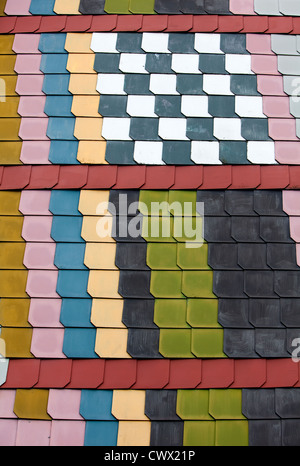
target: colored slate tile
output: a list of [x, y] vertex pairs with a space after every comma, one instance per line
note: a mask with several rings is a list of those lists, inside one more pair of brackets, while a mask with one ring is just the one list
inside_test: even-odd
[[227, 73], [225, 69], [225, 55], [219, 54], [209, 54], [205, 53], [207, 54], [200, 54], [199, 57], [199, 68], [202, 73], [211, 74], [215, 74], [219, 75]]
[[204, 224], [204, 239], [209, 242], [222, 242], [220, 243], [229, 242], [235, 242], [231, 235], [231, 219], [227, 217], [206, 217]]
[[165, 164], [176, 165], [193, 165], [193, 162], [191, 160], [191, 143], [187, 141], [164, 141], [163, 145], [162, 160]]
[[122, 323], [128, 328], [156, 328], [153, 315], [154, 315], [154, 299], [125, 299], [124, 302], [122, 311]]
[[260, 270], [269, 269], [267, 262], [267, 248], [265, 244], [248, 244], [244, 243], [238, 245], [238, 264], [244, 269], [249, 269]]
[[113, 391], [109, 390], [81, 390], [80, 409], [80, 413], [83, 418], [87, 420], [104, 421], [115, 420], [114, 416], [112, 416], [111, 411], [112, 405]]
[[53, 420], [52, 422], [51, 431], [50, 446], [61, 446], [78, 447], [83, 446], [84, 442], [85, 428], [85, 422], [76, 420]]
[[192, 331], [191, 348], [192, 353], [198, 358], [221, 358], [226, 357], [223, 350], [223, 329], [194, 329], [193, 327]]
[[297, 298], [299, 294], [298, 287], [298, 279], [299, 273], [295, 271], [290, 271], [286, 272], [282, 271], [274, 271], [274, 291], [281, 297], [285, 297], [289, 298], [292, 297]]
[[145, 413], [148, 418], [152, 421], [178, 421], [181, 419], [177, 416], [176, 412], [177, 392], [174, 390], [169, 390], [146, 390], [145, 407]]
[[185, 270], [210, 270], [208, 263], [208, 248], [207, 244], [203, 244], [198, 247], [192, 248], [187, 248], [185, 244], [178, 244], [177, 249], [177, 263], [179, 267]]
[[222, 244], [214, 243], [209, 245], [207, 262], [213, 270], [240, 270], [238, 259], [238, 251], [237, 244]]
[[215, 446], [215, 433], [216, 421], [184, 421], [184, 433], [183, 446]]
[[249, 446], [282, 446], [282, 425], [280, 420], [258, 420], [249, 420]]
[[260, 235], [263, 240], [267, 242], [288, 243], [292, 242], [290, 236], [289, 227], [289, 223], [288, 218], [282, 217], [271, 217], [273, 216], [266, 217], [260, 216]]
[[218, 322], [225, 328], [249, 328], [253, 327], [249, 323], [249, 304], [247, 299], [219, 299]]
[[194, 44], [194, 34], [188, 33], [184, 34], [184, 35], [180, 33], [170, 33], [169, 35], [168, 48], [171, 53], [181, 53], [179, 54], [188, 53], [195, 53]]
[[14, 242], [18, 242], [22, 241], [22, 237], [21, 235], [22, 231], [23, 221], [22, 217], [6, 216], [1, 216], [0, 219], [0, 237], [1, 241]]
[[242, 412], [249, 420], [270, 419], [278, 419], [278, 415], [275, 411], [275, 390], [266, 388], [267, 389], [242, 389]]
[[264, 216], [286, 216], [286, 214], [283, 210], [283, 196], [287, 195], [286, 193], [282, 194], [279, 190], [255, 190], [253, 194], [254, 194], [254, 209], [259, 215]]
[[150, 289], [150, 271], [121, 271], [119, 281], [119, 292], [121, 296], [128, 298], [151, 298]]
[[29, 327], [30, 325], [28, 322], [28, 316], [30, 303], [28, 299], [17, 300], [13, 299], [2, 299], [0, 305], [0, 322], [1, 326], [6, 327]]
[[177, 80], [176, 89], [179, 94], [188, 95], [202, 95], [204, 94], [203, 89], [203, 76], [201, 75], [189, 74], [178, 74], [177, 76]]
[[87, 298], [90, 296], [87, 292], [88, 278], [89, 274], [87, 271], [71, 270], [61, 270], [58, 275], [57, 286], [57, 291], [61, 297], [72, 298]]
[[247, 146], [246, 142], [234, 141], [220, 141], [219, 152], [219, 160], [224, 164], [239, 164], [241, 165], [249, 163], [247, 156]]
[[150, 291], [153, 296], [157, 298], [182, 298], [183, 296], [181, 292], [182, 273], [179, 271], [152, 271], [151, 276]]
[[124, 83], [124, 92], [130, 95], [144, 95], [151, 94], [150, 89], [149, 91], [150, 83], [150, 75], [144, 74], [139, 74], [133, 73], [131, 74], [125, 74]]
[[40, 390], [31, 390], [17, 389], [16, 393], [14, 409], [15, 414], [21, 419], [30, 419], [51, 420], [51, 417], [47, 413], [47, 407], [49, 392], [48, 390], [38, 389]]
[[70, 95], [70, 93], [68, 89], [69, 85], [69, 75], [65, 74], [54, 74], [52, 75], [49, 74], [45, 75], [43, 80], [42, 87], [43, 92], [47, 95]]
[[265, 141], [269, 139], [269, 134], [268, 123], [267, 119], [246, 118], [241, 118], [241, 136], [247, 140], [254, 141], [260, 140], [261, 141]]
[[294, 270], [298, 269], [295, 245], [291, 244], [278, 244], [274, 243], [268, 245], [267, 254], [267, 262], [270, 267], [275, 270], [277, 269]]
[[95, 0], [89, 1], [91, 0], [81, 0], [80, 3], [79, 9], [80, 13], [85, 14], [95, 14], [93, 15], [99, 14], [103, 14], [104, 10], [105, 0]]
[[217, 4], [213, 1], [215, 0], [205, 0], [205, 11], [209, 14], [229, 14], [229, 5], [228, 0], [220, 0]]
[[151, 429], [150, 446], [175, 446], [183, 444], [183, 437], [184, 423], [176, 421], [151, 421]]
[[166, 4], [164, 0], [155, 0], [155, 2], [154, 9], [156, 13], [161, 14], [178, 14], [180, 11], [180, 0], [173, 0], [169, 2]]
[[120, 446], [150, 446], [151, 424], [149, 421], [120, 421], [119, 423], [118, 438], [117, 445]]
[[299, 422], [298, 420], [294, 419], [287, 420], [286, 418], [286, 420], [282, 420], [281, 427], [282, 425], [282, 446], [294, 446], [298, 444], [299, 432], [300, 427]]
[[117, 446], [118, 428], [118, 422], [106, 421], [87, 421], [86, 426], [84, 440], [84, 446]]
[[187, 118], [186, 123], [186, 136], [192, 140], [211, 141], [215, 139], [213, 133], [213, 118]]
[[128, 0], [106, 0], [105, 4], [104, 9], [105, 12], [111, 14], [127, 14], [129, 13], [128, 8]]
[[45, 114], [49, 116], [50, 117], [71, 117], [73, 116], [71, 112], [72, 102], [72, 97], [70, 96], [51, 96], [51, 95], [47, 97], [45, 104], [44, 110]]
[[242, 413], [242, 390], [234, 389], [211, 389], [209, 392], [209, 412], [211, 416], [215, 419], [245, 419], [245, 417]]
[[213, 420], [209, 413], [209, 405], [210, 391], [204, 389], [202, 390], [177, 390], [177, 404], [176, 409], [177, 413], [181, 419], [186, 420]]
[[132, 358], [151, 359], [161, 358], [161, 355], [159, 353], [159, 343], [160, 333], [158, 329], [128, 329], [127, 352]]
[[255, 350], [255, 342], [254, 340], [255, 336], [254, 329], [224, 329], [224, 353], [230, 358], [257, 358], [259, 357]]
[[272, 357], [279, 358], [283, 357], [287, 357], [288, 353], [286, 347], [286, 329], [255, 329], [255, 350], [259, 356], [265, 358]]
[[80, 216], [78, 209], [80, 195], [80, 191], [70, 190], [59, 190], [51, 192], [51, 196], [49, 208], [50, 212], [54, 215]]
[[122, 270], [148, 270], [148, 266], [146, 264], [147, 245], [142, 243], [118, 243], [116, 248], [115, 257], [115, 261], [116, 267]]
[[134, 149], [134, 142], [126, 141], [108, 141], [106, 146], [105, 159], [108, 163], [113, 164], [122, 164], [129, 165], [135, 164], [133, 157]]
[[281, 310], [281, 320], [283, 324], [287, 327], [299, 327], [299, 319], [297, 310], [298, 308], [298, 303], [299, 305], [298, 299], [292, 298], [288, 298], [286, 299], [282, 299], [280, 300]]
[[193, 358], [194, 356], [191, 352], [191, 330], [185, 329], [160, 329], [159, 335], [159, 352], [166, 358]]
[[244, 34], [232, 34], [223, 33], [221, 36], [220, 47], [223, 52], [227, 54], [246, 54], [248, 53], [246, 47], [246, 35]]
[[216, 422], [216, 446], [248, 446], [248, 422], [243, 420], [221, 420]]
[[167, 244], [161, 243], [150, 243], [147, 247], [147, 265], [153, 270], [178, 270], [179, 268], [177, 265], [177, 245], [171, 243]]
[[187, 328], [188, 326], [186, 320], [186, 300], [182, 299], [155, 299], [154, 312], [153, 320], [156, 325], [161, 328]]
[[173, 73], [173, 72], [171, 68], [172, 58], [171, 54], [148, 53], [146, 56], [145, 70], [149, 72], [150, 73]]
[[277, 296], [275, 295], [273, 285], [274, 275], [272, 271], [251, 271], [247, 270], [245, 273], [245, 279], [244, 277], [245, 282], [244, 289], [246, 294], [250, 297], [265, 298], [269, 298]]
[[149, 88], [151, 92], [155, 94], [166, 95], [177, 95], [178, 93], [176, 87], [177, 82], [177, 78], [175, 74], [162, 74], [156, 73], [158, 74], [151, 74], [150, 77], [150, 84]]
[[156, 117], [156, 114], [154, 112], [155, 101], [155, 97], [153, 96], [128, 96], [127, 108], [127, 112], [130, 116], [137, 117]]
[[217, 117], [232, 117], [232, 118], [236, 117], [235, 108], [235, 97], [233, 96], [209, 96], [208, 99], [208, 111], [212, 116]]
[[187, 299], [187, 311], [186, 320], [189, 325], [194, 328], [196, 327], [215, 328], [220, 327], [218, 320], [218, 300], [214, 299], [198, 299]]
[[278, 415], [283, 419], [287, 419], [298, 418], [299, 416], [298, 410], [299, 404], [298, 400], [299, 396], [299, 389], [281, 388], [275, 388], [275, 410]]
[[75, 126], [75, 119], [71, 118], [57, 117], [50, 117], [48, 121], [47, 137], [52, 140], [71, 140], [69, 141], [75, 140], [74, 132]]
[[259, 95], [257, 87], [257, 77], [254, 75], [239, 75], [235, 74], [230, 76], [230, 88], [233, 94], [238, 95], [251, 96], [255, 96]]
[[120, 57], [118, 54], [110, 53], [112, 54], [100, 53], [96, 53], [95, 55], [94, 66], [94, 70], [99, 73], [118, 73], [120, 72], [119, 67]]
[[253, 217], [232, 217], [231, 233], [233, 239], [239, 242], [261, 242], [263, 241], [260, 235], [260, 219]]
[[95, 347], [96, 329], [67, 328], [66, 327], [64, 334], [63, 349], [63, 353], [69, 358], [96, 358], [97, 356], [94, 350]]

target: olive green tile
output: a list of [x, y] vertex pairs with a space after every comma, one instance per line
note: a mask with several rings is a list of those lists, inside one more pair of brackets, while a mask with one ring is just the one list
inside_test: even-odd
[[187, 320], [188, 324], [192, 327], [205, 328], [221, 328], [221, 326], [218, 322], [218, 299], [187, 299]]
[[184, 423], [183, 446], [201, 446], [205, 447], [210, 446], [215, 446], [215, 435], [216, 421], [185, 421]]
[[23, 419], [47, 420], [51, 420], [51, 418], [47, 412], [48, 399], [49, 395], [49, 390], [43, 389], [17, 389], [15, 398], [14, 411], [18, 418]]
[[221, 358], [226, 357], [223, 351], [223, 329], [196, 329], [192, 328], [191, 350], [194, 355], [199, 358]]
[[155, 0], [129, 0], [129, 11], [134, 14], [156, 14], [155, 10], [154, 9]]
[[19, 210], [19, 207], [21, 195], [21, 191], [0, 191], [0, 216], [12, 215], [15, 216], [17, 215], [22, 216], [22, 215]]
[[195, 389], [191, 390], [177, 390], [177, 404], [176, 411], [179, 417], [184, 420], [213, 420], [209, 413], [209, 390], [201, 389]]
[[183, 271], [182, 284], [182, 292], [186, 297], [191, 298], [216, 298], [212, 291], [213, 287], [213, 271]]
[[141, 190], [139, 198], [139, 210], [143, 215], [150, 216], [169, 216], [170, 214], [168, 209], [169, 203], [168, 205], [169, 199], [169, 191], [165, 190]]
[[158, 327], [163, 328], [190, 328], [186, 321], [186, 299], [156, 299], [154, 309], [154, 322]]
[[214, 419], [246, 419], [242, 412], [242, 390], [238, 389], [211, 389], [209, 399], [209, 412]]
[[173, 236], [176, 241], [180, 242], [189, 243], [193, 244], [189, 247], [192, 249], [196, 249], [204, 243], [203, 232], [203, 218], [200, 216], [193, 217], [186, 215], [179, 217], [174, 217], [174, 223]]
[[149, 243], [147, 246], [147, 265], [153, 270], [181, 270], [177, 265], [177, 244], [167, 243], [168, 244], [162, 243]]
[[150, 292], [154, 297], [159, 298], [184, 298], [181, 292], [182, 272], [180, 271], [153, 271], [151, 274]]
[[202, 247], [194, 248], [189, 248], [183, 243], [179, 243], [177, 249], [177, 263], [180, 268], [186, 270], [211, 270], [208, 264], [208, 247], [207, 243], [198, 245]]
[[130, 14], [130, 12], [128, 8], [128, 0], [106, 0], [105, 3], [104, 11], [107, 13], [112, 14]]
[[172, 215], [176, 216], [180, 216], [184, 214], [188, 216], [197, 216], [196, 206], [197, 198], [197, 191], [173, 190], [169, 190], [169, 202], [170, 206], [169, 209]]
[[8, 299], [2, 298], [0, 301], [0, 325], [3, 327], [31, 327], [28, 321], [28, 317], [30, 304], [30, 299]]
[[148, 242], [170, 243], [174, 243], [176, 242], [173, 237], [174, 219], [171, 217], [159, 217], [155, 216], [149, 217], [144, 216], [142, 220], [142, 235], [144, 239]]
[[21, 237], [23, 222], [23, 217], [11, 216], [0, 216], [0, 241], [14, 242], [18, 242], [22, 241], [22, 235]]
[[168, 358], [194, 358], [194, 356], [191, 352], [191, 330], [181, 329], [160, 329], [159, 351], [163, 357]]
[[22, 147], [22, 141], [0, 141], [0, 164], [5, 165], [22, 165], [22, 162], [20, 160], [21, 151]]
[[0, 242], [0, 270], [26, 270], [25, 266], [23, 265], [23, 261], [26, 243], [24, 242], [18, 243], [4, 242]]
[[215, 446], [249, 446], [249, 432], [248, 421], [240, 420], [221, 420], [216, 422], [216, 435]]

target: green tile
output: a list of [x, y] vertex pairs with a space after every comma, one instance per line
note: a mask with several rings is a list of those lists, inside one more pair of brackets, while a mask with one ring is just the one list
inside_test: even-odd
[[150, 75], [142, 74], [125, 74], [124, 83], [124, 92], [128, 94], [129, 95], [153, 95], [149, 89], [150, 83]]
[[153, 270], [181, 270], [177, 265], [177, 243], [149, 243], [147, 249], [147, 265]]
[[194, 165], [194, 163], [191, 159], [191, 141], [163, 141], [163, 150], [162, 159], [165, 164], [170, 165]]
[[181, 96], [173, 95], [155, 95], [155, 113], [160, 117], [183, 118], [183, 114], [181, 112]]
[[215, 435], [216, 421], [184, 421], [184, 427], [183, 446], [215, 446]]
[[182, 271], [153, 271], [151, 274], [150, 292], [154, 297], [159, 298], [184, 298], [181, 292]]
[[170, 211], [172, 215], [178, 216], [178, 212], [181, 212], [188, 216], [197, 216], [196, 204], [197, 202], [197, 191], [175, 190], [170, 190], [169, 195]]
[[174, 225], [173, 236], [176, 241], [180, 242], [191, 243], [195, 245], [193, 247], [191, 244], [191, 249], [198, 248], [197, 244], [203, 244], [204, 241], [203, 236], [203, 217], [199, 216], [193, 217], [188, 216], [187, 214], [182, 217], [174, 217]]
[[242, 412], [242, 390], [238, 389], [211, 389], [209, 399], [209, 412], [213, 418], [218, 419], [246, 419]]
[[119, 52], [132, 53], [142, 53], [141, 45], [142, 41], [142, 33], [138, 33], [134, 32], [133, 33], [127, 32], [123, 33], [119, 33], [117, 39], [116, 48]]
[[208, 259], [208, 247], [207, 243], [198, 245], [202, 247], [194, 248], [187, 248], [185, 244], [179, 242], [177, 250], [177, 263], [180, 268], [186, 270], [212, 270], [207, 263]]
[[223, 329], [192, 329], [192, 337], [191, 348], [192, 352], [196, 357], [201, 358], [222, 358], [227, 356], [223, 352]]
[[139, 198], [139, 210], [143, 215], [162, 216], [169, 216], [168, 206], [169, 198], [169, 191], [165, 190], [141, 190]]
[[177, 84], [176, 89], [179, 94], [188, 95], [203, 95], [205, 94], [203, 90], [203, 76], [202, 74], [196, 75], [198, 74], [178, 74], [177, 77]]
[[227, 74], [227, 71], [225, 69], [225, 54], [200, 54], [199, 57], [199, 68], [203, 73], [204, 74]]
[[191, 390], [177, 390], [177, 404], [176, 411], [178, 415], [184, 420], [213, 420], [212, 416], [210, 416], [209, 411], [209, 390], [200, 389], [195, 389]]
[[128, 8], [128, 0], [106, 0], [105, 3], [104, 11], [107, 13], [118, 14], [130, 14], [130, 12]]
[[186, 297], [193, 298], [214, 298], [215, 296], [212, 291], [213, 287], [213, 271], [184, 271], [182, 281], [182, 292]]
[[226, 96], [222, 95], [220, 96], [208, 96], [208, 111], [212, 116], [217, 117], [224, 117], [222, 118], [229, 117], [227, 118], [233, 117], [237, 118], [237, 114], [235, 112], [235, 96]]
[[129, 0], [129, 9], [132, 13], [137, 14], [156, 14], [154, 7], [155, 0]]
[[192, 327], [207, 328], [221, 328], [221, 326], [218, 322], [218, 299], [187, 299], [187, 320], [188, 324]]
[[172, 234], [174, 227], [174, 222], [173, 218], [169, 217], [155, 217], [157, 216], [148, 217], [144, 216], [143, 218], [142, 231], [142, 235], [145, 240], [149, 242], [168, 243], [175, 243], [175, 239], [174, 239]]
[[186, 321], [186, 299], [156, 299], [154, 309], [154, 322], [158, 327], [163, 328], [190, 328]]
[[224, 164], [238, 164], [242, 165], [250, 163], [247, 158], [247, 142], [241, 141], [220, 141], [219, 150], [219, 157], [220, 161]]
[[216, 437], [215, 446], [248, 446], [249, 430], [248, 421], [238, 420], [221, 420], [216, 422]]
[[160, 329], [159, 353], [166, 358], [194, 358], [194, 356], [191, 352], [191, 330], [187, 329]]

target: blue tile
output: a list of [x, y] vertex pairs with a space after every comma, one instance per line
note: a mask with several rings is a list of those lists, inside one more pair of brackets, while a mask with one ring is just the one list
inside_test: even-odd
[[75, 141], [66, 141], [55, 140], [51, 141], [50, 150], [48, 158], [51, 163], [56, 164], [66, 164], [64, 165], [70, 164], [72, 165], [81, 163], [77, 160], [78, 148], [79, 142], [74, 140]]
[[65, 270], [60, 270], [58, 274], [57, 286], [56, 290], [59, 295], [63, 298], [91, 298], [87, 291], [89, 275], [89, 271]]
[[52, 220], [51, 237], [56, 243], [60, 242], [83, 243], [85, 242], [81, 235], [83, 218], [76, 216], [58, 216], [54, 215]]
[[68, 89], [69, 89], [69, 85], [70, 75], [68, 74], [51, 74], [49, 75], [45, 75], [42, 90], [46, 95], [71, 95], [71, 94]]
[[112, 408], [113, 390], [85, 390], [83, 389], [81, 393], [80, 414], [85, 420], [104, 421], [114, 421], [115, 417], [111, 413]]
[[63, 349], [63, 353], [69, 358], [87, 358], [85, 359], [94, 358], [98, 358], [98, 357], [94, 350], [95, 346], [96, 336], [96, 329], [87, 329], [69, 328], [65, 328], [64, 335]]
[[42, 54], [40, 69], [44, 74], [69, 74], [69, 73], [66, 68], [68, 59], [68, 53], [63, 53], [65, 54], [60, 53], [62, 54]]
[[85, 248], [85, 244], [75, 243], [60, 243], [56, 245], [54, 264], [59, 270], [87, 270], [87, 268], [84, 264]]
[[74, 190], [52, 190], [51, 195], [49, 207], [50, 212], [54, 215], [82, 216], [78, 210], [79, 201], [80, 197], [80, 191]]
[[87, 421], [86, 424], [85, 437], [84, 446], [106, 446], [104, 447], [113, 446], [117, 446], [118, 431], [118, 427], [119, 423], [116, 421]]
[[75, 117], [74, 116], [71, 111], [72, 104], [73, 100], [73, 96], [47, 96], [44, 111], [45, 112], [47, 116], [52, 117]]
[[90, 328], [94, 328], [94, 327], [90, 320], [91, 317], [92, 299], [83, 299], [63, 298], [62, 301], [61, 311], [60, 318], [60, 322], [66, 327]]
[[69, 140], [67, 141], [77, 140], [74, 135], [75, 124], [76, 120], [75, 118], [59, 117], [50, 117], [48, 121], [47, 136], [52, 140]]
[[[46, 54], [49, 53], [66, 53], [65, 46], [66, 38], [66, 34], [62, 33], [42, 33], [40, 37], [39, 45], [39, 49], [42, 53]], [[40, 2], [40, 0], [36, 1]]]
[[29, 11], [32, 15], [53, 15], [55, 14], [53, 10], [55, 4], [55, 0], [31, 0]]

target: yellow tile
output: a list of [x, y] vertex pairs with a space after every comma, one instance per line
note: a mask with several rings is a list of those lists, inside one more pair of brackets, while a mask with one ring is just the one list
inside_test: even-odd
[[[122, 299], [118, 292], [119, 280], [119, 271], [107, 271], [91, 270], [89, 276], [88, 288], [88, 292], [92, 297], [99, 298], [111, 298]], [[1, 271], [0, 273], [0, 279], [1, 277]]]
[[75, 15], [80, 14], [79, 10], [80, 0], [56, 0], [54, 6], [53, 10], [56, 14]]
[[114, 358], [121, 359], [132, 358], [127, 352], [128, 329], [111, 329], [105, 328], [103, 329], [97, 329], [95, 347], [95, 351], [100, 357], [105, 358]]
[[96, 89], [97, 84], [98, 76], [97, 74], [71, 74], [69, 82], [69, 91], [74, 95], [99, 95]]
[[103, 120], [100, 116], [96, 118], [84, 118], [80, 117], [76, 118], [74, 133], [74, 136], [79, 140], [103, 141], [104, 139], [102, 136], [102, 128]]
[[[15, 54], [15, 53], [12, 49], [15, 37], [13, 34], [10, 34], [6, 35], [0, 35], [0, 54]], [[0, 12], [1, 10], [1, 5], [0, 7]]]
[[0, 77], [0, 102], [1, 104], [4, 99], [5, 101], [5, 97], [13, 96], [17, 96], [16, 90], [15, 92], [18, 77], [17, 75], [11, 76], [1, 74]]
[[22, 236], [21, 236], [23, 224], [23, 217], [4, 216], [0, 216], [0, 241], [17, 242], [18, 242], [22, 241]]
[[1, 298], [24, 298], [28, 296], [26, 293], [26, 286], [28, 273], [27, 270], [22, 271], [18, 270], [0, 270], [0, 294]]
[[3, 327], [1, 330], [1, 337], [5, 342], [6, 348], [6, 352], [5, 356], [8, 358], [32, 358], [33, 356], [31, 352], [30, 352], [32, 336], [32, 328], [13, 328]]
[[92, 33], [68, 33], [66, 39], [65, 45], [65, 49], [70, 53], [88, 53], [94, 56], [94, 52], [92, 51], [90, 47], [92, 39]]
[[77, 156], [78, 161], [83, 164], [107, 164], [107, 161], [105, 160], [106, 148], [106, 141], [79, 141]]
[[108, 207], [109, 197], [110, 191], [106, 190], [81, 190], [78, 210], [84, 215], [106, 215], [108, 212]]
[[[112, 243], [87, 243], [85, 253], [84, 264], [91, 270], [118, 270], [115, 264], [116, 250], [116, 244]], [[0, 263], [1, 265], [1, 258]]]
[[95, 74], [94, 66], [95, 58], [94, 54], [86, 53], [71, 53], [68, 57], [67, 66], [67, 70], [71, 73], [91, 74]]
[[0, 299], [0, 325], [4, 327], [32, 327], [28, 322], [28, 318], [30, 303], [30, 299]]
[[0, 269], [7, 270], [22, 270], [27, 268], [23, 265], [23, 261], [25, 249], [26, 244], [24, 243], [26, 242], [18, 243], [0, 242]]
[[127, 328], [122, 322], [123, 308], [123, 301], [116, 299], [93, 299], [92, 305], [91, 316], [91, 322], [95, 327], [100, 328]]
[[0, 66], [1, 74], [4, 75], [16, 75], [15, 71], [14, 70], [16, 58], [16, 55], [0, 55]]
[[[111, 243], [116, 241], [112, 238], [113, 220], [113, 216], [83, 216], [82, 230], [81, 235], [84, 240], [88, 242]], [[1, 217], [0, 219], [0, 241], [1, 239]]]
[[5, 165], [21, 165], [22, 163], [20, 160], [21, 151], [22, 147], [22, 141], [1, 141], [0, 144], [0, 164]]
[[21, 192], [19, 191], [0, 191], [0, 216], [11, 215], [15, 216], [16, 215], [22, 216], [22, 215], [19, 210], [20, 199], [21, 197]]
[[143, 390], [113, 390], [112, 410], [112, 414], [119, 420], [142, 421], [146, 421], [149, 419], [145, 414], [145, 402], [146, 392]]
[[96, 96], [96, 95], [91, 96], [75, 95], [73, 98], [72, 106], [71, 110], [74, 115], [78, 117], [91, 117], [100, 118], [100, 115], [98, 111], [100, 99], [100, 95]]
[[51, 420], [52, 418], [48, 415], [47, 410], [48, 400], [49, 394], [49, 390], [45, 389], [17, 389], [16, 392], [14, 408], [14, 412], [19, 418], [24, 419], [30, 419]]
[[150, 446], [151, 426], [151, 422], [143, 421], [119, 421], [118, 435], [117, 446]]
[[8, 117], [17, 118], [21, 116], [18, 113], [19, 99], [18, 97], [6, 97], [5, 102], [0, 102], [0, 118], [6, 118]]
[[6, 5], [7, 0], [0, 0], [0, 16], [5, 16], [4, 10]]
[[22, 118], [4, 118], [0, 119], [0, 140], [3, 141], [17, 141], [21, 139], [18, 136], [20, 127], [21, 119]]

